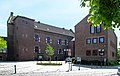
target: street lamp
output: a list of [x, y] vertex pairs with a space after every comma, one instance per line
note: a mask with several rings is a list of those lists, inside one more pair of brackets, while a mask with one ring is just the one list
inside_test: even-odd
[[101, 58], [101, 69], [102, 67], [102, 56], [104, 56], [104, 49], [98, 49], [99, 53], [99, 55]]

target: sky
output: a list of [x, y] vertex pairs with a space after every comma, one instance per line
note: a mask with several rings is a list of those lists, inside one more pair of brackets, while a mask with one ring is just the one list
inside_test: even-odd
[[[14, 12], [15, 17], [17, 15], [23, 16], [34, 19], [37, 21], [41, 21], [39, 22], [43, 23], [59, 27], [69, 29], [73, 29], [74, 31], [74, 26], [79, 22], [88, 14], [89, 10], [86, 6], [86, 8], [81, 8], [80, 5], [80, 0], [0, 0], [0, 12], [1, 10], [0, 15], [0, 36], [7, 36], [7, 20], [10, 14], [10, 12]], [[120, 30], [116, 29], [115, 32], [118, 38], [118, 41], [120, 41]]]

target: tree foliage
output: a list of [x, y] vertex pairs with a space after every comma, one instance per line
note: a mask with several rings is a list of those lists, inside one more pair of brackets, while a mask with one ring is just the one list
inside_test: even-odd
[[115, 27], [119, 28], [120, 26], [120, 0], [81, 0], [81, 6], [84, 7], [86, 6], [90, 8], [89, 11], [90, 17], [89, 15], [88, 22], [90, 22], [95, 26], [99, 26], [97, 25], [104, 24], [102, 25], [106, 28], [114, 28], [112, 27], [116, 28]]
[[120, 61], [120, 48], [118, 48], [117, 51], [117, 57]]
[[3, 49], [7, 48], [6, 42], [1, 36], [0, 38], [0, 51]]
[[50, 62], [53, 55], [54, 55], [54, 51], [53, 47], [49, 44], [47, 44], [46, 49], [47, 50], [45, 50], [48, 55], [50, 59]]

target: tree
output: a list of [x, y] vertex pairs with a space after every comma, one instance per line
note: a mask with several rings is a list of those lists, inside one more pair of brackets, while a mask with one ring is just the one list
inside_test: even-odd
[[120, 48], [118, 48], [117, 51], [117, 57], [119, 61], [120, 59]]
[[86, 7], [86, 6], [90, 8], [89, 11], [90, 16], [88, 18], [88, 22], [90, 22], [95, 26], [97, 26], [101, 24], [103, 25], [105, 29], [108, 28], [114, 28], [112, 27], [117, 28], [115, 27], [119, 28], [120, 26], [120, 0], [81, 0], [81, 5], [82, 7]]
[[0, 38], [0, 53], [3, 49], [7, 48], [6, 42], [1, 36]]
[[47, 44], [46, 49], [47, 50], [45, 50], [48, 55], [50, 59], [50, 62], [53, 55], [54, 55], [54, 51], [53, 47], [49, 44]]

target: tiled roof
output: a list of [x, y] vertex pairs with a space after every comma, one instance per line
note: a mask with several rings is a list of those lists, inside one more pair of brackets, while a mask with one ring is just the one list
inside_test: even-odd
[[46, 24], [38, 22], [35, 22], [34, 19], [26, 18], [28, 17], [18, 16], [10, 16], [8, 19], [8, 23], [13, 23], [14, 20], [18, 17], [20, 17], [32, 20], [34, 21], [34, 29], [36, 29], [49, 32], [60, 34], [69, 36], [74, 37], [74, 32], [72, 30], [68, 30], [66, 29], [53, 26]]
[[46, 24], [42, 23], [34, 22], [34, 29], [36, 29], [49, 32], [60, 34], [74, 37], [74, 32], [73, 32], [70, 30], [69, 30], [62, 28], [57, 27]]
[[8, 23], [13, 23], [14, 20], [18, 17], [24, 18], [27, 19], [35, 21], [33, 20], [35, 19], [26, 18], [28, 17], [21, 16], [17, 15], [19, 16], [10, 16], [8, 19]]

